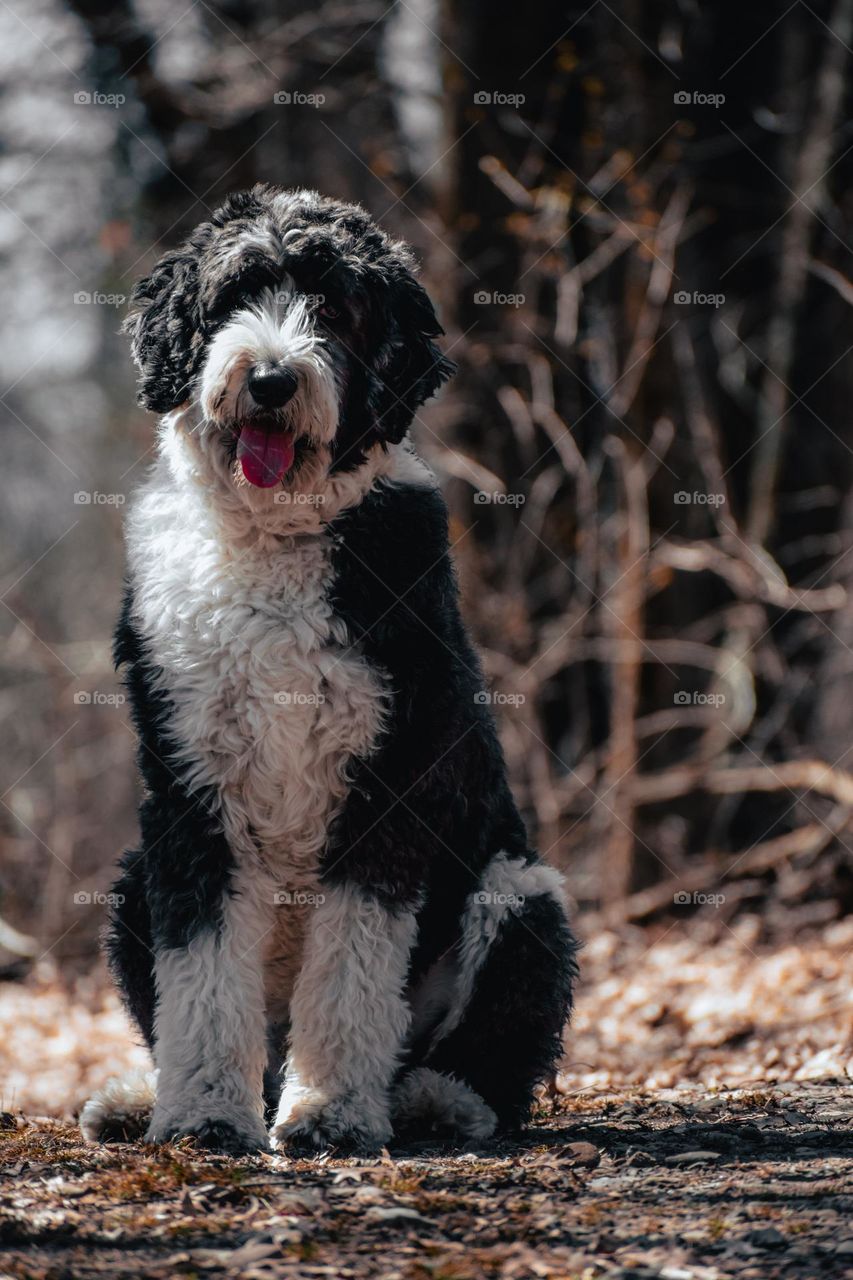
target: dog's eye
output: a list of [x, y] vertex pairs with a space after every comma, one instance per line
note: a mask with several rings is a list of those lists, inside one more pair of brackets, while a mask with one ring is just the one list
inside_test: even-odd
[[328, 303], [325, 303], [319, 307], [318, 312], [319, 316], [331, 322], [339, 320], [342, 314], [339, 309]]
[[252, 290], [241, 283], [231, 282], [228, 286], [220, 290], [209, 307], [210, 319], [217, 320], [225, 318], [233, 311], [250, 303], [253, 296]]

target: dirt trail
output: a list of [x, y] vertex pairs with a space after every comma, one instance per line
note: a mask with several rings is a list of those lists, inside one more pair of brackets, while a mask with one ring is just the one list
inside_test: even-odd
[[[811, 938], [774, 946], [759, 943], [759, 921], [745, 917], [730, 928], [696, 918], [652, 930], [611, 931], [587, 923], [581, 988], [563, 1076], [522, 1140], [459, 1150], [435, 1143], [400, 1149], [369, 1163], [333, 1158], [294, 1162], [270, 1156], [236, 1162], [182, 1148], [84, 1147], [69, 1116], [108, 1075], [147, 1063], [112, 992], [96, 974], [70, 990], [49, 972], [0, 986], [0, 1077], [4, 1081], [0, 1135], [0, 1280], [79, 1280], [120, 1277], [346, 1278], [396, 1280], [625, 1280], [853, 1276], [853, 922], [839, 923]], [[66, 1119], [24, 1119], [51, 1110]]]
[[74, 1128], [58, 1121], [5, 1118], [0, 1218], [0, 1275], [29, 1280], [40, 1278], [223, 1276], [252, 1280], [273, 1277], [379, 1277], [385, 1280], [463, 1280], [478, 1277], [536, 1280], [608, 1277], [712, 1280], [716, 1277], [839, 1276], [853, 1273], [853, 1099], [847, 1086], [792, 1084], [712, 1094], [702, 1089], [609, 1092], [542, 1103], [541, 1115], [521, 1140], [453, 1150], [436, 1143], [393, 1150], [377, 1161], [326, 1158], [294, 1162], [273, 1156], [241, 1160], [201, 1155], [186, 1147], [83, 1147]]

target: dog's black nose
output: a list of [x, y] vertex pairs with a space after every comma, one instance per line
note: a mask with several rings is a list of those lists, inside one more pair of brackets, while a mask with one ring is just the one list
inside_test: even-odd
[[279, 408], [284, 406], [296, 392], [298, 381], [296, 374], [287, 368], [281, 368], [271, 365], [256, 365], [250, 372], [247, 381], [248, 389], [256, 402], [266, 408]]

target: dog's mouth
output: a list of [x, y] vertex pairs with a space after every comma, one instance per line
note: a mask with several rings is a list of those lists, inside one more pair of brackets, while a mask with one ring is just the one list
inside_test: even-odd
[[246, 482], [260, 488], [269, 488], [279, 484], [293, 467], [296, 455], [297, 438], [294, 432], [288, 429], [275, 419], [253, 418], [237, 425], [236, 458]]

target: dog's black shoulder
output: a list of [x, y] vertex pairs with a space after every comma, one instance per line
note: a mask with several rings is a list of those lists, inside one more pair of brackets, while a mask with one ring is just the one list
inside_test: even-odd
[[401, 587], [411, 586], [418, 576], [443, 561], [448, 552], [448, 512], [443, 496], [437, 487], [384, 481], [377, 484], [358, 506], [348, 509], [335, 522], [334, 529], [339, 557], [367, 566], [386, 577], [390, 586]]
[[455, 616], [458, 591], [449, 545], [447, 508], [439, 489], [420, 485], [382, 482], [375, 487], [358, 506], [347, 511], [334, 522], [333, 572], [334, 576], [333, 600], [336, 610], [346, 618], [356, 637], [366, 631], [391, 626], [408, 630], [419, 621], [440, 632], [444, 614]]
[[[479, 659], [462, 620], [448, 534], [448, 512], [439, 491], [415, 485], [380, 484], [335, 526], [333, 604], [368, 663], [385, 673], [391, 698], [385, 730], [374, 753], [353, 763], [348, 801], [331, 828], [326, 874], [333, 879], [348, 877], [391, 904], [413, 900], [425, 884], [434, 883], [436, 909], [444, 913], [455, 894], [460, 905], [495, 849], [524, 854], [527, 836], [510, 794]], [[427, 924], [426, 958], [434, 958], [452, 941]]]

